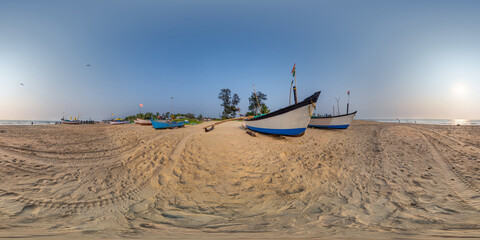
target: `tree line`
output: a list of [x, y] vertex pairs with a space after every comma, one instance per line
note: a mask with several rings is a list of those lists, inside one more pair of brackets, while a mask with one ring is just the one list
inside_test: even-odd
[[184, 117], [188, 119], [195, 119], [202, 120], [204, 115], [200, 114], [198, 116], [194, 116], [196, 115], [192, 113], [181, 114], [183, 113], [172, 114], [169, 112], [164, 113], [160, 114], [159, 112], [156, 112], [156, 114], [149, 112], [145, 112], [147, 113], [139, 113], [135, 115], [131, 115], [126, 117], [125, 120], [129, 121], [133, 121], [137, 119], [136, 118], [149, 120], [150, 119], [156, 119], [160, 118], [163, 119], [167, 119], [172, 117], [175, 118], [179, 118], [180, 116]]
[[[221, 105], [223, 108], [223, 113], [219, 116], [223, 119], [231, 118], [235, 118], [238, 112], [240, 112], [240, 108], [238, 106], [241, 100], [238, 94], [234, 93], [232, 97], [231, 89], [225, 88], [227, 89], [221, 89], [218, 98], [222, 101]], [[267, 95], [259, 91], [256, 93], [256, 95], [254, 91], [248, 99], [249, 101], [248, 112], [245, 113], [246, 116], [254, 116], [258, 114], [258, 113], [263, 114], [269, 113], [270, 111], [265, 102], [267, 99]], [[242, 116], [242, 114], [239, 115]]]

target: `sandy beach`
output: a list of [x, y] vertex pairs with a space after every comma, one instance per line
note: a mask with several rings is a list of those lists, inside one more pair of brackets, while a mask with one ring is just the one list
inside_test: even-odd
[[102, 124], [88, 125], [0, 126], [0, 238], [103, 238], [218, 239], [337, 238], [374, 239], [397, 238], [427, 239], [450, 238], [480, 238], [480, 126], [449, 126], [385, 123], [355, 121], [347, 130], [332, 130], [308, 129], [303, 137], [282, 137], [259, 134], [254, 137], [247, 134], [242, 122], [229, 122], [216, 126], [213, 131], [207, 133], [202, 129], [208, 123], [177, 129], [155, 130], [151, 127], [132, 124], [117, 126]]

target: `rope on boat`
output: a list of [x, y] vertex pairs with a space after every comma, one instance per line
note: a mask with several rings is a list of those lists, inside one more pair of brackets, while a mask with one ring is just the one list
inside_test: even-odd
[[[311, 104], [314, 108], [315, 111], [316, 109], [316, 104], [312, 101], [311, 100]], [[310, 105], [308, 109], [309, 109], [309, 113], [311, 117], [313, 113], [311, 110]]]

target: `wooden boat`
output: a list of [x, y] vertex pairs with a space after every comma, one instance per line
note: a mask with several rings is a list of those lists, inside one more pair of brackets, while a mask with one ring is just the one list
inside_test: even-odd
[[295, 104], [278, 110], [264, 115], [260, 115], [253, 118], [244, 120], [247, 128], [251, 130], [263, 133], [279, 135], [296, 136], [303, 135], [306, 129], [312, 115], [316, 103], [320, 94], [320, 91], [315, 93], [301, 102]]
[[152, 126], [156, 129], [162, 129], [171, 128], [182, 127], [184, 126], [184, 122], [170, 122], [159, 120], [151, 120], [151, 122]]
[[134, 122], [137, 124], [144, 125], [152, 125], [151, 120], [146, 120], [137, 118]]
[[81, 124], [81, 121], [77, 120], [62, 120], [61, 123], [64, 124]]
[[126, 124], [130, 123], [130, 121], [116, 120], [112, 121], [110, 121], [109, 124], [116, 125], [122, 124]]
[[347, 129], [351, 122], [352, 122], [357, 111], [355, 111], [355, 112], [347, 114], [328, 117], [326, 117], [312, 116], [308, 125], [310, 127], [320, 128], [337, 129]]

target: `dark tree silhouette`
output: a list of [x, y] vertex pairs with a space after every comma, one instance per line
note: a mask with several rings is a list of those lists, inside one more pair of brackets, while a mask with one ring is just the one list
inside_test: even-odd
[[221, 90], [218, 97], [222, 102], [221, 106], [224, 108], [222, 115], [221, 114], [222, 119], [226, 119], [230, 115], [232, 110], [231, 107], [231, 90], [229, 89], [221, 89]]
[[236, 113], [239, 111], [239, 108], [237, 107], [240, 101], [240, 99], [238, 95], [238, 94], [235, 93], [233, 96], [231, 106], [231, 117], [235, 118], [236, 117]]
[[[267, 95], [263, 93], [260, 91], [258, 91], [256, 97], [254, 91], [249, 98], [249, 108], [250, 112], [247, 112], [246, 116], [247, 115], [256, 115], [258, 111], [259, 112], [263, 114], [270, 112], [270, 111], [266, 105], [265, 102], [267, 99]], [[258, 98], [258, 103], [257, 101]], [[259, 108], [260, 105], [260, 110]]]

